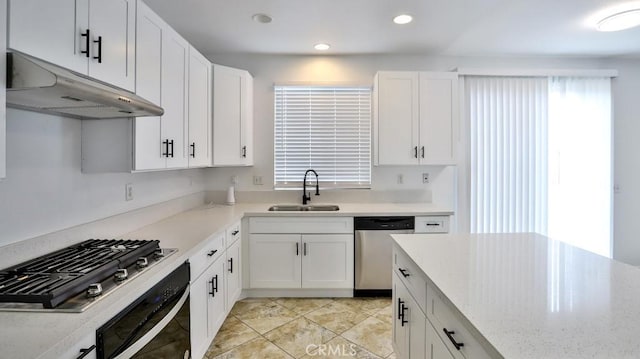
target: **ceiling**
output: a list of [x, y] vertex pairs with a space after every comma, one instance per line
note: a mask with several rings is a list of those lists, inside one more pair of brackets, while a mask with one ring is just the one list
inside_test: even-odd
[[[419, 54], [464, 56], [525, 55], [596, 56], [640, 56], [640, 27], [618, 32], [605, 33], [593, 30], [594, 19], [607, 13], [611, 7], [640, 6], [640, 1], [584, 0], [180, 0], [145, 0], [145, 2], [203, 53], [315, 54], [314, 44], [322, 42], [332, 44], [328, 54]], [[406, 25], [395, 25], [391, 18], [402, 13], [412, 14], [415, 21]], [[264, 24], [253, 21], [252, 14], [265, 13], [273, 18], [272, 23]]]

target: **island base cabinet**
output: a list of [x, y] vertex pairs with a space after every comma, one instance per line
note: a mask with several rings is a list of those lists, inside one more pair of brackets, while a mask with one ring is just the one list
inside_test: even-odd
[[409, 359], [415, 359], [428, 358], [426, 351], [425, 341], [427, 320], [425, 315], [420, 309], [415, 300], [401, 281], [396, 273], [393, 273], [393, 345], [398, 358]]
[[447, 348], [440, 338], [431, 324], [427, 322], [425, 327], [426, 331], [426, 359], [456, 359]]

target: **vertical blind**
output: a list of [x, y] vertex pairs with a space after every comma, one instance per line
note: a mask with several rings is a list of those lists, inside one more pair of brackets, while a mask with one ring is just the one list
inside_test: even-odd
[[466, 77], [465, 82], [466, 107], [470, 125], [470, 229], [472, 233], [535, 232], [546, 234], [547, 230], [547, 176], [548, 78], [514, 77]]
[[275, 188], [301, 187], [304, 174], [307, 169], [314, 169], [319, 174], [320, 184], [325, 188], [369, 188], [371, 181], [371, 87], [299, 86], [275, 86], [274, 173]]

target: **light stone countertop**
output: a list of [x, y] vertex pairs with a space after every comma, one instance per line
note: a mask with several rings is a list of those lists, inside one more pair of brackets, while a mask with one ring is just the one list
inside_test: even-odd
[[178, 248], [177, 253], [167, 258], [159, 265], [153, 267], [130, 282], [126, 282], [113, 295], [109, 295], [82, 313], [0, 312], [0, 347], [2, 351], [1, 357], [26, 359], [33, 358], [58, 358], [76, 344], [115, 315], [203, 247], [206, 239], [224, 230], [235, 222], [247, 216], [341, 216], [394, 215], [451, 215], [454, 211], [429, 204], [366, 203], [360, 204], [340, 204], [340, 212], [268, 212], [269, 204], [237, 204], [233, 206], [219, 205], [207, 205], [183, 212], [129, 233], [123, 233], [121, 238], [150, 239], [159, 239], [161, 248]]
[[426, 235], [392, 235], [400, 247], [421, 269], [430, 280], [491, 345], [505, 358], [640, 358], [640, 269], [592, 253], [536, 234]]

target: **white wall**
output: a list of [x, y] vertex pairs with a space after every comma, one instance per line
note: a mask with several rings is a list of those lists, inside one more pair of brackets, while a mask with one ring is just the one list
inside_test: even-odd
[[[33, 237], [165, 201], [204, 190], [204, 170], [190, 170], [132, 174], [128, 173], [86, 174], [81, 173], [81, 121], [9, 108], [7, 112], [7, 178], [0, 182], [0, 246], [24, 240]], [[125, 202], [125, 183], [134, 184], [134, 200]]]
[[[638, 217], [640, 213], [640, 186], [635, 186], [640, 184], [640, 60], [611, 60], [606, 65], [618, 69], [620, 75], [612, 82], [614, 117], [614, 133], [613, 137], [614, 149], [614, 177], [613, 184], [619, 186], [619, 192], [614, 195], [614, 235], [613, 254], [614, 258], [633, 265], [640, 265], [640, 221]], [[584, 205], [589, 205], [586, 199]]]
[[[273, 184], [273, 84], [291, 82], [340, 82], [372, 85], [373, 76], [377, 70], [451, 70], [455, 68], [522, 69], [605, 68], [619, 70], [619, 77], [613, 80], [614, 105], [614, 183], [620, 187], [619, 193], [614, 196], [614, 258], [635, 265], [640, 265], [640, 221], [636, 218], [640, 211], [640, 186], [634, 187], [640, 180], [640, 59], [615, 60], [579, 58], [517, 57], [494, 58], [486, 57], [381, 56], [373, 55], [351, 56], [288, 56], [266, 55], [212, 55], [208, 57], [215, 63], [248, 69], [255, 77], [255, 166], [250, 168], [224, 168], [207, 170], [207, 190], [223, 190], [230, 184], [230, 177], [235, 174], [240, 178], [239, 190], [258, 191], [271, 191]], [[432, 191], [433, 202], [444, 205], [455, 201], [456, 192], [463, 196], [464, 188], [455, 189], [456, 174], [465, 176], [465, 169], [463, 164], [456, 169], [408, 167], [373, 167], [373, 188], [377, 190], [423, 189]], [[441, 171], [440, 175], [434, 176], [432, 185], [423, 185], [420, 180], [422, 171]], [[263, 186], [252, 186], [252, 175], [263, 175]], [[404, 174], [405, 185], [396, 184], [396, 175], [400, 173]], [[585, 194], [585, 205], [589, 204], [588, 194]]]

